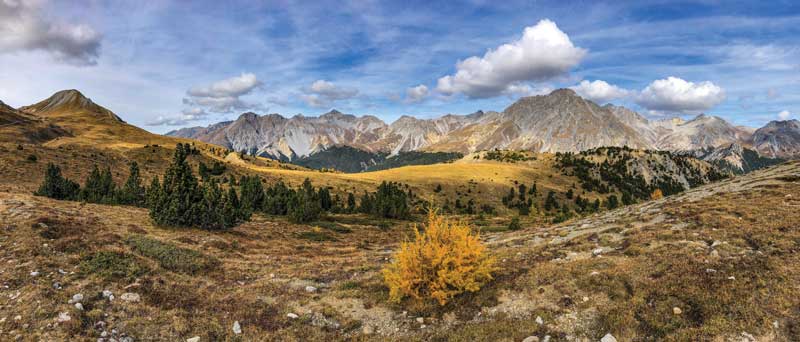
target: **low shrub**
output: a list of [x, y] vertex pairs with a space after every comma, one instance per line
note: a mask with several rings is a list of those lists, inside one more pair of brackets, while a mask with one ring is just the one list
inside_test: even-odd
[[149, 269], [146, 265], [142, 265], [134, 256], [126, 253], [114, 251], [100, 251], [85, 257], [80, 263], [79, 267], [82, 273], [89, 275], [94, 274], [104, 278], [129, 279], [135, 278], [147, 273]]
[[195, 275], [204, 272], [212, 271], [220, 265], [220, 261], [217, 259], [194, 250], [179, 247], [173, 244], [160, 241], [142, 236], [131, 236], [126, 241], [133, 251], [145, 257], [155, 260], [164, 269], [175, 272]]
[[487, 282], [493, 278], [491, 274], [495, 269], [495, 259], [487, 254], [477, 234], [473, 234], [469, 225], [460, 221], [453, 221], [438, 215], [435, 210], [429, 210], [424, 233], [415, 228], [415, 241], [404, 242], [394, 256], [394, 261], [383, 270], [384, 281], [389, 288], [389, 300], [397, 302], [408, 296], [419, 300], [434, 299], [443, 306], [452, 298], [464, 292], [476, 292]]

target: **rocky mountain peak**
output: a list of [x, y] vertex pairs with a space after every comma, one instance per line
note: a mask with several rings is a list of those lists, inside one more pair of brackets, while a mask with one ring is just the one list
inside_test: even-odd
[[32, 114], [44, 114], [54, 112], [71, 111], [69, 112], [83, 111], [99, 115], [103, 117], [107, 117], [119, 122], [123, 122], [122, 119], [109, 110], [101, 106], [96, 104], [90, 99], [83, 95], [79, 90], [72, 89], [58, 91], [48, 98], [40, 102], [30, 106], [21, 107], [20, 110]]

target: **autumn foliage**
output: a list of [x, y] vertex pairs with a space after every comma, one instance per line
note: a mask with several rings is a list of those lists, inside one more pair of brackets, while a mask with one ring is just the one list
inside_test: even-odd
[[473, 234], [466, 223], [459, 221], [452, 221], [439, 215], [432, 209], [428, 216], [424, 232], [415, 229], [415, 241], [403, 242], [394, 257], [394, 261], [383, 270], [384, 279], [390, 291], [389, 296], [391, 301], [397, 302], [406, 297], [417, 299], [434, 299], [442, 305], [455, 296], [464, 292], [476, 292], [487, 282], [491, 280], [495, 266], [495, 259], [488, 255], [477, 234]]
[[655, 189], [651, 194], [651, 196], [650, 196], [652, 200], [656, 200], [660, 199], [664, 197], [662, 192], [661, 189]]

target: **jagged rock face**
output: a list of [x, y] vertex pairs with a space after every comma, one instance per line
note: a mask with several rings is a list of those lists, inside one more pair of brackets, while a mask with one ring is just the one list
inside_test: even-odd
[[746, 130], [732, 125], [723, 119], [715, 116], [700, 115], [688, 121], [670, 119], [661, 121], [656, 121], [650, 124], [655, 133], [656, 139], [653, 143], [653, 148], [661, 150], [682, 151], [686, 151], [711, 147], [716, 147], [733, 143], [747, 143], [750, 133]]
[[796, 120], [788, 120], [784, 121], [772, 121], [763, 127], [755, 131], [752, 136], [753, 146], [760, 153], [767, 156], [786, 158], [800, 158], [800, 121]]
[[[468, 115], [447, 115], [434, 119], [419, 119], [405, 115], [389, 125], [372, 116], [359, 117], [334, 111], [315, 117], [294, 116], [288, 119], [276, 114], [261, 116], [251, 113], [243, 114], [237, 121], [219, 123], [205, 128], [189, 128], [167, 133], [171, 135], [193, 138], [238, 150], [256, 151], [269, 156], [290, 160], [296, 156], [305, 156], [330, 146], [345, 145], [375, 152], [379, 151], [394, 154], [406, 151], [418, 150], [468, 153], [498, 148], [544, 152], [575, 152], [603, 146], [627, 146], [633, 148], [678, 151], [693, 151], [737, 144], [752, 146], [753, 129], [734, 126], [719, 117], [700, 115], [688, 121], [677, 118], [653, 121], [625, 107], [609, 105], [601, 106], [582, 98], [570, 89], [559, 89], [548, 95], [521, 98], [502, 112], [478, 112]], [[781, 137], [769, 137], [766, 130], [759, 136], [765, 147], [761, 149], [782, 155], [798, 150], [791, 128], [770, 130]]]
[[742, 174], [784, 162], [785, 160], [780, 158], [768, 157], [761, 155], [756, 151], [745, 147], [737, 143], [733, 143], [727, 146], [710, 147], [699, 149], [692, 151], [686, 151], [682, 153], [708, 162], [716, 166], [721, 170], [729, 171], [736, 174]]

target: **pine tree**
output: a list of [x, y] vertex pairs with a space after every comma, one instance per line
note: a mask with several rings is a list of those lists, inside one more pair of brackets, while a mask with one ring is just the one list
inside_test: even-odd
[[39, 188], [34, 194], [38, 196], [43, 196], [60, 200], [74, 200], [78, 199], [80, 192], [80, 186], [76, 183], [62, 176], [60, 167], [52, 163], [48, 163], [44, 181]]
[[328, 211], [332, 208], [333, 204], [330, 193], [329, 189], [326, 187], [321, 187], [319, 190], [318, 194], [320, 202], [321, 209], [324, 211]]
[[318, 196], [318, 194], [314, 189], [309, 179], [307, 177], [299, 190], [297, 192], [289, 208], [288, 214], [290, 222], [299, 223], [304, 223], [313, 221], [318, 219], [322, 210]]
[[347, 210], [349, 213], [353, 213], [357, 210], [356, 205], [356, 200], [354, 194], [348, 192], [347, 201]]
[[241, 202], [242, 210], [249, 215], [253, 213], [257, 210], [261, 210], [264, 206], [265, 202], [265, 192], [260, 178], [255, 176], [252, 177], [242, 176], [239, 183], [241, 190]]
[[141, 183], [140, 173], [138, 164], [134, 161], [129, 164], [129, 177], [118, 193], [118, 202], [124, 205], [145, 206], [145, 189]]
[[203, 199], [203, 192], [200, 190], [197, 179], [193, 176], [191, 169], [186, 159], [187, 154], [182, 144], [178, 144], [176, 148], [172, 163], [167, 170], [164, 176], [161, 193], [157, 198], [157, 202], [151, 203], [150, 212], [151, 217], [157, 224], [169, 226], [193, 226], [198, 215], [201, 215], [200, 208], [196, 203], [200, 203]]
[[618, 207], [619, 205], [616, 195], [610, 195], [607, 200], [606, 203], [606, 207], [609, 209], [614, 209]]
[[557, 200], [555, 199], [555, 195], [554, 191], [549, 191], [546, 198], [544, 205], [544, 210], [549, 211], [553, 209], [558, 209], [559, 207]]
[[101, 172], [95, 164], [93, 170], [87, 178], [84, 186], [81, 192], [81, 200], [91, 203], [115, 204], [115, 188], [116, 186], [113, 182], [110, 169], [108, 167]]

